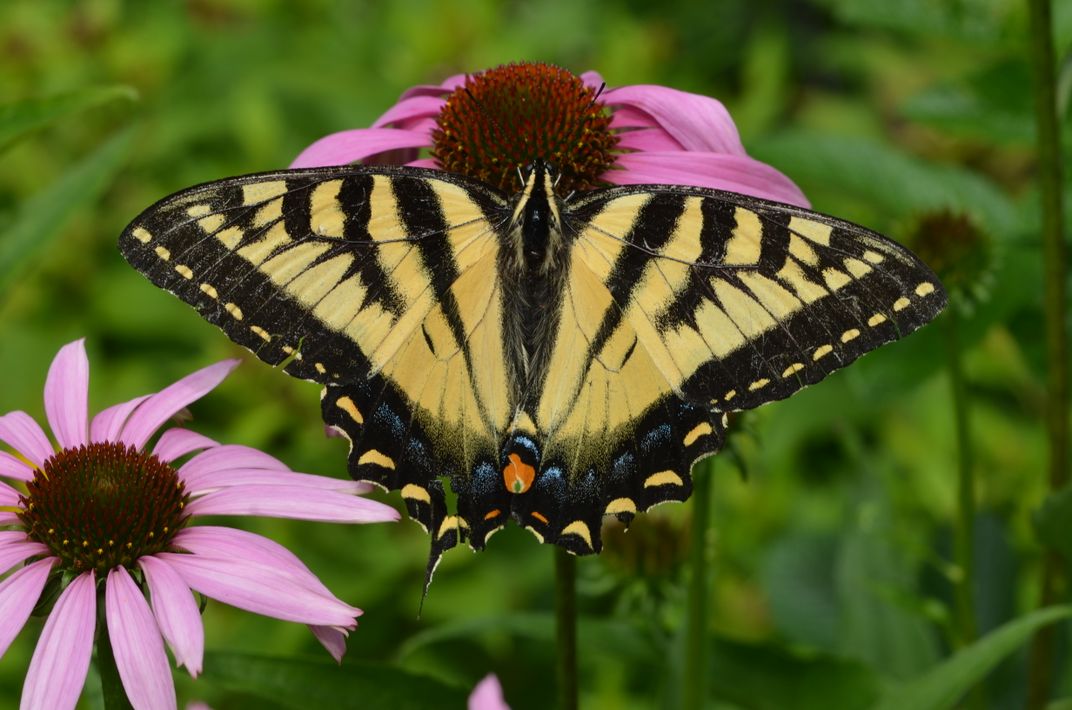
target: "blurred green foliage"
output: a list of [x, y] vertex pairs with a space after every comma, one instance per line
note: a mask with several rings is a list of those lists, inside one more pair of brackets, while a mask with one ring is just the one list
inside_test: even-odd
[[[700, 475], [716, 475], [713, 509], [716, 553], [710, 604], [712, 708], [745, 708], [944, 707], [1006, 655], [983, 690], [988, 708], [1021, 706], [1026, 660], [1015, 652], [1031, 628], [1061, 615], [1022, 617], [1035, 604], [1042, 546], [1032, 520], [1045, 495], [1039, 247], [1026, 19], [1016, 0], [830, 0], [698, 3], [689, 0], [499, 3], [190, 0], [183, 2], [17, 1], [0, 4], [0, 412], [19, 409], [42, 416], [41, 391], [48, 363], [61, 344], [86, 335], [92, 363], [91, 406], [96, 409], [157, 388], [216, 359], [239, 355], [247, 364], [193, 410], [197, 429], [217, 439], [264, 448], [298, 470], [345, 476], [345, 442], [323, 438], [316, 386], [292, 380], [256, 361], [175, 298], [153, 288], [121, 260], [114, 243], [125, 223], [158, 198], [194, 183], [285, 166], [302, 147], [328, 132], [368, 125], [409, 86], [522, 58], [552, 61], [578, 72], [596, 68], [611, 86], [653, 82], [719, 97], [731, 108], [749, 151], [793, 176], [818, 208], [897, 237], [935, 210], [965, 212], [986, 232], [994, 254], [988, 291], [963, 322], [978, 494], [974, 589], [981, 632], [1022, 616], [989, 646], [952, 656], [950, 539], [955, 503], [955, 442], [941, 321], [786, 401], [738, 420], [734, 456], [709, 460]], [[241, 521], [294, 549], [339, 596], [366, 609], [339, 675], [305, 628], [209, 604], [204, 616], [210, 654], [203, 679], [176, 674], [181, 700], [206, 700], [216, 707], [303, 706], [302, 679], [321, 688], [320, 703], [347, 696], [360, 708], [407, 691], [415, 708], [430, 696], [455, 705], [486, 672], [497, 672], [514, 709], [547, 707], [553, 700], [552, 552], [513, 527], [479, 555], [452, 551], [441, 566], [420, 620], [416, 615], [429, 541], [414, 523], [356, 528], [277, 521]], [[660, 506], [579, 566], [582, 705], [586, 707], [643, 708], [673, 706], [679, 685], [690, 505]], [[41, 622], [34, 620], [0, 661], [0, 708], [14, 707]], [[1063, 112], [1071, 84], [1072, 3], [1055, 3]], [[1038, 513], [1038, 530], [1067, 553], [1068, 495]], [[1058, 695], [1072, 696], [1070, 660], [1062, 655]], [[84, 703], [98, 703], [91, 674]]]

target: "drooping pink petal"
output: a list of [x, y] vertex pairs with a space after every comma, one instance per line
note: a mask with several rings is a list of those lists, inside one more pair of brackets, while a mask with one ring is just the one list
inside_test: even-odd
[[432, 169], [438, 169], [439, 167], [438, 162], [432, 158], [423, 158], [405, 163], [405, 166]]
[[633, 85], [620, 87], [607, 91], [601, 99], [608, 105], [634, 108], [648, 114], [668, 133], [688, 151], [696, 151], [745, 155], [735, 124], [722, 103], [713, 98], [656, 85]]
[[373, 500], [329, 490], [319, 490], [312, 495], [304, 487], [288, 485], [243, 485], [215, 491], [193, 501], [186, 508], [187, 513], [194, 516], [203, 515], [248, 515], [331, 522], [356, 523], [389, 522], [397, 521], [400, 517], [398, 511], [391, 507]]
[[19, 522], [17, 515], [15, 513], [7, 512], [0, 512], [0, 526], [4, 525], [15, 524]]
[[262, 469], [239, 468], [218, 470], [199, 476], [184, 479], [188, 493], [198, 495], [238, 485], [286, 485], [304, 487], [310, 490], [333, 490], [346, 493], [359, 494], [370, 492], [373, 488], [372, 484], [346, 479], [341, 479], [296, 472]]
[[400, 101], [417, 96], [444, 96], [448, 94], [456, 88], [464, 85], [468, 74], [457, 74], [449, 77], [439, 84], [416, 85], [404, 91], [400, 98]]
[[149, 438], [172, 416], [216, 387], [241, 362], [236, 359], [222, 361], [201, 369], [183, 378], [150, 397], [137, 408], [123, 427], [119, 440], [140, 450], [144, 447]]
[[49, 550], [44, 544], [30, 540], [23, 531], [15, 530], [11, 531], [0, 531], [0, 576], [15, 566], [33, 557], [48, 554]]
[[15, 506], [19, 504], [20, 493], [15, 489], [0, 480], [0, 507], [6, 507]]
[[108, 635], [125, 692], [133, 707], [139, 709], [165, 710], [178, 707], [174, 685], [162, 638], [148, 604], [127, 570], [121, 566], [112, 569], [108, 575], [105, 588], [105, 607]]
[[0, 417], [0, 442], [5, 443], [37, 467], [43, 466], [44, 462], [56, 452], [41, 427], [26, 413], [22, 411], [13, 411]]
[[52, 558], [38, 561], [17, 571], [0, 583], [0, 658], [2, 658], [11, 643], [25, 624], [40, 597], [52, 567], [56, 560]]
[[154, 446], [153, 453], [162, 461], [169, 463], [180, 457], [195, 451], [220, 446], [217, 442], [203, 435], [186, 429], [173, 428], [165, 431]]
[[509, 710], [509, 706], [506, 704], [500, 682], [495, 674], [489, 674], [477, 684], [468, 699], [468, 710]]
[[403, 99], [391, 107], [372, 124], [372, 128], [382, 128], [390, 125], [411, 130], [413, 120], [421, 118], [436, 117], [445, 104], [445, 100], [440, 97], [422, 95]]
[[392, 128], [372, 128], [368, 129], [354, 129], [331, 134], [318, 140], [302, 151], [289, 167], [293, 169], [339, 165], [343, 165], [388, 151], [409, 148], [419, 148], [428, 144], [428, 136], [424, 133]]
[[324, 626], [308, 625], [308, 627], [317, 639], [329, 653], [337, 663], [341, 663], [346, 651], [346, 640], [348, 636], [348, 630], [342, 629], [338, 627]]
[[[207, 558], [223, 558], [234, 557], [269, 566], [275, 567], [278, 572], [287, 576], [296, 583], [321, 594], [331, 595], [330, 591], [298, 557], [284, 546], [260, 535], [239, 529], [207, 525], [184, 528], [174, 537], [173, 546]], [[361, 615], [361, 609], [355, 609], [355, 615]]]
[[34, 473], [34, 468], [28, 465], [16, 457], [6, 452], [0, 451], [0, 476], [25, 481], [32, 480]]
[[178, 469], [178, 474], [188, 486], [200, 476], [209, 475], [218, 471], [236, 468], [259, 468], [285, 471], [290, 469], [284, 463], [266, 453], [253, 448], [241, 445], [225, 444], [208, 449], [194, 456]]
[[624, 131], [618, 134], [618, 143], [616, 147], [623, 150], [644, 151], [683, 151], [682, 146], [672, 137], [661, 129], [647, 128], [642, 128], [634, 130]]
[[161, 553], [156, 556], [170, 565], [190, 587], [204, 595], [230, 605], [270, 617], [307, 624], [347, 627], [355, 622], [357, 610], [333, 597], [316, 592], [296, 583], [273, 567], [236, 558], [208, 558], [196, 555], [173, 553]]
[[73, 448], [88, 443], [88, 404], [89, 364], [84, 345], [84, 339], [79, 339], [62, 347], [53, 360], [47, 376], [44, 391], [44, 403], [47, 419], [60, 448]]
[[601, 74], [593, 70], [589, 70], [580, 74], [580, 78], [585, 85], [597, 91], [605, 84], [604, 80]]
[[171, 649], [179, 666], [185, 666], [194, 678], [201, 672], [204, 648], [204, 631], [198, 606], [190, 589], [168, 564], [151, 556], [139, 558], [139, 565], [143, 571], [150, 591], [151, 607], [160, 630]]
[[685, 152], [647, 152], [624, 154], [618, 157], [618, 165], [625, 169], [605, 171], [600, 178], [614, 184], [667, 184], [694, 185], [744, 194], [808, 208], [809, 203], [797, 186], [783, 174], [766, 164], [748, 157], [709, 153]]
[[97, 442], [118, 441], [120, 433], [133, 411], [142, 403], [152, 395], [143, 395], [133, 399], [111, 406], [100, 412], [92, 419], [90, 426], [90, 442]]
[[65, 710], [75, 707], [86, 679], [91, 655], [96, 624], [96, 598], [94, 573], [90, 571], [77, 576], [60, 595], [42, 630], [25, 679], [20, 706], [20, 710], [45, 709]]

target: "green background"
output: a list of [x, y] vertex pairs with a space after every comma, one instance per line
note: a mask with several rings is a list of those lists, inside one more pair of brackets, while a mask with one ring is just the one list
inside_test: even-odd
[[[924, 216], [945, 209], [968, 215], [980, 233], [964, 254], [932, 234], [926, 248], [955, 262], [963, 348], [978, 494], [973, 588], [983, 633], [1036, 607], [1043, 551], [1031, 519], [1046, 495], [1040, 239], [1025, 7], [1011, 0], [882, 0], [590, 2], [255, 2], [248, 0], [17, 2], [0, 4], [0, 412], [23, 408], [44, 422], [41, 392], [48, 364], [61, 344], [86, 336], [92, 365], [91, 410], [151, 391], [219, 358], [243, 357], [243, 367], [193, 409], [193, 428], [219, 440], [262, 448], [301, 471], [345, 477], [346, 441], [324, 438], [316, 385], [293, 380], [261, 363], [127, 266], [114, 246], [121, 229], [149, 203], [191, 184], [286, 166], [303, 147], [329, 132], [368, 125], [409, 86], [520, 59], [552, 61], [574, 71], [598, 70], [610, 86], [655, 82], [717, 97], [727, 104], [751, 153], [792, 176], [819, 209], [898, 237], [910, 236]], [[703, 463], [697, 475], [714, 475], [709, 601], [712, 708], [864, 708], [939, 664], [953, 652], [951, 543], [956, 504], [956, 450], [945, 318], [788, 400], [736, 418], [729, 452]], [[449, 552], [417, 619], [428, 540], [415, 523], [356, 527], [244, 518], [230, 522], [267, 535], [296, 551], [339, 597], [366, 610], [339, 673], [305, 628], [209, 603], [204, 615], [209, 653], [203, 679], [176, 672], [180, 701], [204, 700], [216, 707], [334, 705], [344, 696], [356, 707], [421, 707], [434, 698], [454, 707], [486, 672], [497, 672], [514, 709], [554, 705], [553, 551], [512, 526], [480, 554]], [[604, 554], [578, 561], [582, 707], [674, 707], [680, 697], [691, 503], [663, 506], [637, 519], [627, 534], [608, 525]], [[1020, 649], [1001, 662], [981, 690], [983, 707], [1022, 707], [1027, 655]], [[0, 661], [0, 708], [14, 707], [41, 623], [35, 618]], [[1057, 53], [1072, 43], [1072, 3], [1056, 3]], [[1057, 696], [1072, 694], [1063, 630]], [[1059, 99], [1064, 114], [1072, 79], [1066, 60]], [[82, 704], [98, 704], [92, 672]], [[236, 653], [285, 659], [278, 667]]]

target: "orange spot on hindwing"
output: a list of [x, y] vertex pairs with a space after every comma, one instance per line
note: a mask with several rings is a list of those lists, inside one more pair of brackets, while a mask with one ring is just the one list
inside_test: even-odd
[[522, 494], [529, 490], [535, 478], [535, 471], [534, 467], [524, 462], [517, 453], [509, 453], [508, 462], [503, 471], [504, 484], [509, 492], [516, 494]]

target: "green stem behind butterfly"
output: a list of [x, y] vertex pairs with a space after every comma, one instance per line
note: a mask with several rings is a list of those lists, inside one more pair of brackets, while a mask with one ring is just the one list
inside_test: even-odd
[[[1049, 456], [1049, 487], [1056, 492], [1069, 484], [1069, 362], [1068, 335], [1065, 308], [1067, 303], [1066, 282], [1067, 274], [1066, 249], [1062, 233], [1063, 218], [1060, 137], [1057, 110], [1051, 0], [1028, 0], [1030, 31], [1027, 43], [1033, 67], [1037, 137], [1039, 189], [1041, 199], [1043, 252], [1045, 273], [1044, 290], [1046, 329], [1046, 347], [1048, 370], [1046, 419]], [[1054, 628], [1048, 627], [1036, 635], [1031, 649], [1027, 704], [1029, 708], [1045, 708], [1052, 687], [1054, 658]], [[1045, 557], [1040, 606], [1049, 606], [1066, 594], [1066, 568], [1058, 554], [1050, 549]]]
[[[957, 447], [957, 510], [954, 535], [954, 559], [957, 571], [954, 587], [956, 630], [955, 641], [958, 648], [964, 648], [974, 643], [977, 637], [974, 590], [975, 577], [974, 554], [974, 523], [976, 514], [973, 448], [970, 433], [969, 404], [963, 366], [963, 350], [960, 336], [962, 315], [955, 300], [950, 306], [945, 317], [948, 361]], [[986, 706], [983, 686], [977, 686], [966, 701], [967, 707], [978, 708]]]
[[558, 705], [561, 710], [576, 710], [578, 706], [577, 647], [576, 635], [577, 621], [576, 596], [576, 558], [561, 547], [555, 546], [555, 595]]

